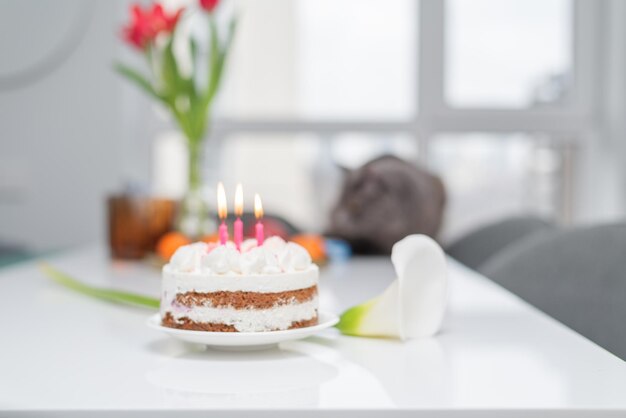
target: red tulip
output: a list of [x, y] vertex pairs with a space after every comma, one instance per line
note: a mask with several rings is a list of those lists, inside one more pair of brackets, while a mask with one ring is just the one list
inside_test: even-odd
[[152, 5], [152, 9], [142, 9], [140, 5], [136, 4], [131, 7], [131, 22], [123, 28], [123, 36], [127, 42], [136, 47], [143, 50], [161, 32], [169, 33], [173, 31], [178, 21], [183, 10], [181, 9], [172, 14], [167, 14], [163, 9], [161, 5], [157, 3]]
[[154, 36], [151, 21], [151, 15], [146, 11], [142, 10], [139, 5], [136, 4], [131, 7], [131, 22], [123, 28], [123, 35], [127, 42], [142, 50]]
[[219, 0], [199, 0], [200, 5], [204, 10], [210, 12], [208, 13], [212, 13], [213, 11], [217, 6], [219, 2]]
[[167, 15], [160, 4], [155, 4], [152, 11], [153, 27], [156, 33], [157, 34], [161, 32], [171, 33], [174, 29], [182, 13], [183, 9], [180, 9], [173, 14]]

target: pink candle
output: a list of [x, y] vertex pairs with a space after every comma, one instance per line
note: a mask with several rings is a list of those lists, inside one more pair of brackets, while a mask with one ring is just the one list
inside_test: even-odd
[[241, 245], [243, 241], [243, 223], [240, 218], [243, 214], [243, 192], [241, 183], [239, 183], [236, 188], [234, 209], [235, 207], [235, 213], [237, 217], [234, 223], [234, 241], [238, 250], [241, 250]]
[[264, 239], [264, 227], [260, 219], [256, 223], [255, 228], [257, 244], [257, 246], [259, 246], [263, 245]]
[[220, 244], [225, 246], [227, 242], [229, 237], [228, 236], [228, 229], [224, 220], [222, 222], [219, 228], [219, 234]]
[[254, 208], [255, 216], [257, 220], [255, 227], [256, 238], [257, 242], [257, 246], [261, 246], [264, 241], [264, 227], [262, 223], [263, 212], [262, 203], [259, 195], [255, 194], [254, 204]]
[[228, 230], [225, 221], [227, 217], [227, 208], [226, 197], [224, 187], [222, 183], [218, 183], [217, 192], [218, 215], [221, 221], [222, 221], [218, 231], [219, 233], [220, 244], [225, 245], [228, 240]]
[[235, 220], [234, 225], [234, 241], [236, 245], [237, 249], [241, 250], [241, 245], [243, 241], [243, 223], [239, 217]]

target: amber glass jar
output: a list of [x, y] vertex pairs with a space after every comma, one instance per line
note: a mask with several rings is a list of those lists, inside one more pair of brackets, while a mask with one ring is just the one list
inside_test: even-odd
[[118, 259], [141, 259], [154, 250], [157, 241], [165, 233], [173, 229], [176, 213], [176, 202], [172, 200], [145, 196], [121, 195], [113, 195], [108, 198], [108, 221], [109, 243], [111, 257]]

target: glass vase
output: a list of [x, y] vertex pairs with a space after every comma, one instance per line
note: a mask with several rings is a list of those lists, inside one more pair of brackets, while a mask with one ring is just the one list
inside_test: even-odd
[[202, 162], [202, 147], [203, 141], [193, 141], [187, 140], [189, 157], [188, 174], [188, 187], [187, 191], [181, 200], [177, 222], [177, 229], [190, 238], [195, 239], [199, 239], [203, 236], [215, 232], [216, 226], [214, 219], [208, 215], [208, 207], [203, 184], [201, 172]]

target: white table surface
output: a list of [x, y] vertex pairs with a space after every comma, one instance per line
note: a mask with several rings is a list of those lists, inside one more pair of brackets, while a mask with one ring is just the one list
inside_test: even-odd
[[[339, 336], [334, 328], [310, 339], [282, 344], [279, 349], [250, 353], [229, 353], [181, 343], [145, 326], [145, 321], [152, 311], [107, 304], [76, 294], [44, 278], [34, 261], [0, 270], [0, 417], [15, 415], [25, 411], [42, 415], [66, 416], [71, 412], [92, 416], [119, 416], [122, 410], [145, 416], [243, 416], [255, 411], [254, 416], [292, 416], [295, 409], [299, 416], [366, 416], [404, 415], [417, 416], [626, 416], [626, 363], [515, 297], [488, 280], [450, 260], [450, 301], [442, 332], [434, 338], [407, 342]], [[321, 271], [321, 307], [338, 312], [380, 292], [393, 278], [392, 268], [386, 258], [355, 259], [346, 264], [329, 266]], [[84, 281], [158, 295], [160, 272], [146, 265], [110, 263], [101, 247], [93, 247], [47, 258], [50, 263]]]

